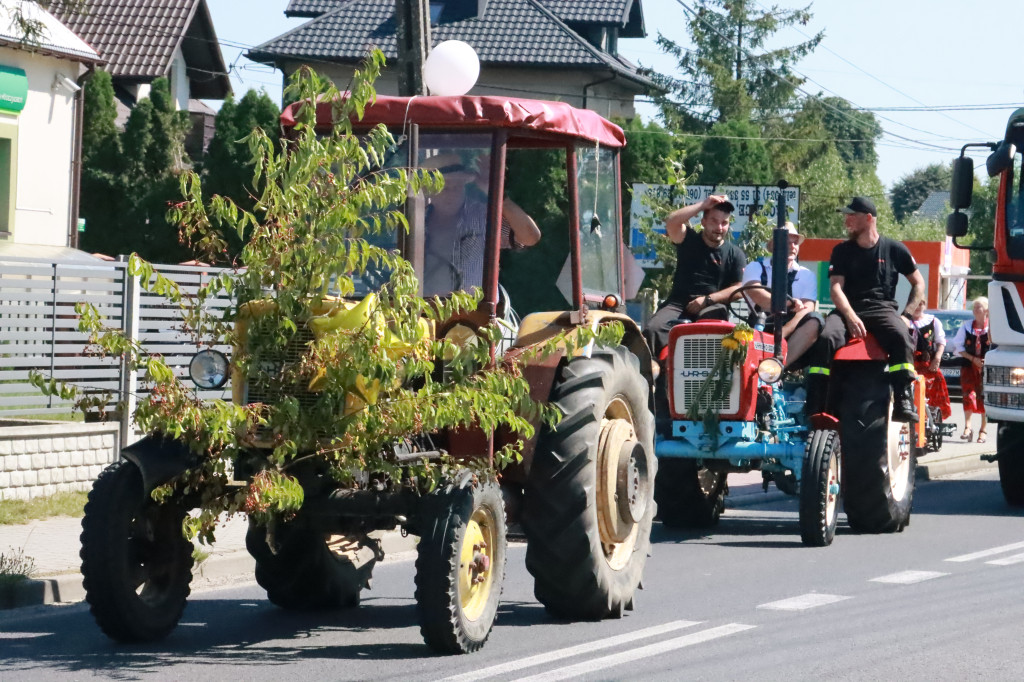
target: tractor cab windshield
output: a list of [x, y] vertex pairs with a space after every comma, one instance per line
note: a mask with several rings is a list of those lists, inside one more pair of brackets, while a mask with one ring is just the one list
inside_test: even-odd
[[1021, 144], [1024, 140], [1021, 140], [1017, 145], [1017, 149], [1014, 155], [1012, 170], [1007, 182], [1006, 211], [1005, 215], [1007, 252], [1010, 258], [1017, 260], [1024, 259], [1024, 155]]

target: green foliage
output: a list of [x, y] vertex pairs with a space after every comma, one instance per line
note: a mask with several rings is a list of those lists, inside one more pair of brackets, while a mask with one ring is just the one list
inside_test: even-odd
[[31, 521], [63, 516], [68, 517], [81, 517], [87, 500], [87, 492], [60, 492], [52, 495], [38, 497], [28, 500], [8, 500], [0, 501], [0, 525], [6, 525], [25, 524]]
[[[101, 353], [125, 358], [130, 371], [139, 371], [149, 392], [140, 398], [134, 418], [138, 429], [186, 442], [201, 461], [179, 481], [152, 491], [155, 500], [194, 492], [201, 500], [201, 513], [188, 522], [188, 534], [210, 540], [219, 513], [243, 511], [262, 521], [293, 514], [304, 502], [299, 477], [312, 471], [322, 480], [353, 488], [378, 484], [405, 485], [424, 493], [464, 464], [448, 459], [400, 465], [392, 455], [397, 444], [429, 445], [418, 439], [459, 428], [504, 429], [531, 438], [536, 423], [555, 423], [557, 408], [532, 402], [519, 364], [493, 364], [489, 348], [503, 335], [497, 325], [479, 328], [477, 341], [462, 344], [435, 338], [434, 327], [459, 312], [476, 309], [480, 291], [425, 300], [415, 295], [419, 285], [408, 261], [368, 240], [408, 228], [402, 208], [408, 191], [436, 192], [444, 182], [437, 171], [382, 167], [397, 142], [382, 125], [361, 136], [352, 135], [352, 123], [374, 96], [372, 85], [383, 63], [383, 54], [375, 50], [353, 79], [347, 98], [312, 71], [301, 70], [293, 77], [287, 93], [295, 102], [334, 102], [334, 125], [327, 134], [315, 129], [315, 106], [300, 107], [293, 137], [287, 146], [258, 127], [245, 136], [259, 193], [249, 211], [224, 195], [205, 196], [198, 173], [186, 172], [180, 182], [183, 198], [168, 214], [205, 259], [222, 251], [225, 230], [235, 233], [243, 243], [239, 261], [245, 268], [221, 274], [189, 296], [138, 255], [131, 256], [127, 271], [146, 289], [179, 308], [182, 330], [191, 335], [197, 348], [224, 343], [234, 348], [230, 362], [234, 378], [265, 401], [246, 404], [201, 400], [193, 387], [180, 380], [164, 360], [105, 325], [94, 309], [81, 307], [80, 328], [89, 332]], [[571, 353], [589, 342], [616, 343], [623, 332], [620, 324], [594, 331], [576, 330], [526, 353], [525, 359], [560, 351]], [[241, 491], [228, 485], [228, 465], [243, 457], [257, 473]], [[387, 283], [358, 302], [344, 300], [369, 278]], [[518, 444], [495, 453], [496, 467], [518, 459]], [[221, 312], [206, 307], [211, 298], [222, 295], [236, 302]], [[482, 458], [470, 464], [489, 476], [488, 462]]]
[[87, 229], [80, 239], [84, 250], [114, 255], [137, 252], [153, 259], [175, 262], [188, 258], [189, 252], [179, 242], [177, 230], [166, 221], [167, 204], [178, 195], [178, 176], [187, 164], [184, 148], [184, 138], [189, 125], [188, 113], [174, 110], [167, 79], [159, 78], [152, 83], [150, 97], [139, 101], [131, 113], [120, 136], [113, 127], [114, 111], [113, 91], [108, 74], [98, 71], [85, 85], [86, 108], [83, 132], [83, 154], [81, 214], [87, 221]]
[[951, 168], [949, 164], [934, 163], [928, 166], [917, 169], [902, 177], [893, 185], [891, 193], [891, 203], [894, 216], [897, 221], [904, 222], [912, 213], [918, 209], [932, 191], [939, 190], [948, 190], [951, 183]]
[[762, 140], [756, 139], [761, 135], [758, 127], [750, 121], [737, 118], [716, 123], [711, 127], [711, 136], [705, 142], [697, 158], [703, 170], [700, 174], [701, 184], [768, 184], [772, 182], [771, 165], [766, 145]]
[[216, 117], [215, 132], [202, 164], [203, 191], [206, 196], [221, 195], [229, 197], [238, 205], [249, 210], [253, 208], [260, 193], [258, 188], [253, 187], [254, 167], [248, 145], [244, 139], [253, 131], [258, 128], [264, 131], [270, 140], [276, 144], [279, 137], [280, 125], [279, 121], [280, 109], [264, 91], [249, 90], [238, 102], [230, 95], [223, 103]]
[[774, 113], [790, 104], [796, 89], [804, 81], [792, 73], [792, 66], [815, 49], [823, 37], [822, 32], [801, 43], [787, 47], [767, 49], [780, 29], [797, 24], [806, 25], [812, 17], [808, 7], [785, 11], [773, 6], [769, 11], [751, 0], [698, 0], [694, 5], [696, 16], [687, 14], [688, 27], [693, 47], [684, 47], [659, 34], [658, 45], [678, 61], [679, 78], [664, 76], [657, 77], [661, 85], [671, 92], [671, 103], [666, 100], [666, 106], [688, 110], [697, 109], [716, 113], [714, 117], [723, 121], [738, 116], [743, 119], [749, 114], [748, 105], [760, 115]]

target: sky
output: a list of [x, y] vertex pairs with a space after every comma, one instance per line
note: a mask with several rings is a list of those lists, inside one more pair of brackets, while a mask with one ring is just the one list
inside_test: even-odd
[[[802, 89], [809, 95], [841, 96], [858, 107], [872, 108], [886, 134], [877, 146], [879, 155], [878, 176], [887, 187], [917, 168], [954, 159], [963, 143], [1001, 139], [1009, 113], [1024, 105], [1024, 59], [1019, 32], [1024, 25], [1023, 0], [929, 0], [816, 0], [811, 7], [813, 18], [809, 24], [780, 31], [771, 48], [794, 44], [822, 30], [826, 34], [816, 51], [795, 66], [796, 73], [808, 79]], [[281, 73], [242, 57], [243, 48], [258, 45], [305, 22], [284, 17], [285, 0], [207, 0], [237, 96], [251, 88], [264, 89], [276, 100], [280, 101]], [[688, 44], [685, 5], [693, 8], [693, 0], [642, 0], [648, 38], [620, 40], [620, 53], [638, 64], [671, 74], [676, 64], [659, 50], [655, 42], [659, 31], [684, 46]], [[806, 3], [776, 0], [778, 8], [802, 8]], [[656, 111], [641, 104], [637, 110], [644, 119], [654, 118]], [[762, 7], [770, 7], [770, 0], [754, 0]]]

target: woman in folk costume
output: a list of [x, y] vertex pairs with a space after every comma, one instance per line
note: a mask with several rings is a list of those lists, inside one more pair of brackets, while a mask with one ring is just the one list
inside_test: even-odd
[[973, 318], [964, 322], [953, 340], [954, 348], [968, 363], [961, 368], [961, 384], [963, 395], [962, 399], [965, 418], [964, 429], [960, 439], [970, 442], [973, 438], [973, 431], [971, 427], [971, 418], [976, 413], [981, 415], [981, 423], [976, 442], [982, 443], [986, 441], [987, 416], [985, 412], [983, 397], [983, 379], [984, 357], [990, 346], [988, 323], [988, 299], [984, 297], [975, 298], [972, 306]]
[[916, 346], [914, 359], [916, 371], [926, 378], [926, 396], [928, 405], [939, 409], [943, 420], [949, 419], [952, 414], [947, 384], [940, 370], [941, 359], [946, 345], [946, 336], [941, 322], [932, 315], [925, 313], [926, 302], [922, 300], [915, 310], [911, 311], [909, 317], [913, 323], [912, 331], [916, 341]]

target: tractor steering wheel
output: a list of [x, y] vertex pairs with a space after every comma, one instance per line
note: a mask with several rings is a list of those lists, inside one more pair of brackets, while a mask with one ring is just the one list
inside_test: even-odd
[[[771, 288], [765, 285], [756, 282], [743, 285], [736, 290], [733, 295], [726, 304], [730, 314], [736, 318], [741, 319], [745, 319], [737, 310], [733, 308], [733, 303], [738, 300], [744, 292], [758, 289], [766, 291], [771, 295]], [[795, 298], [787, 294], [786, 298], [787, 304], [787, 309], [790, 304], [795, 302]], [[766, 316], [770, 316], [771, 311], [765, 311]], [[754, 312], [753, 307], [751, 307], [751, 312]]]

